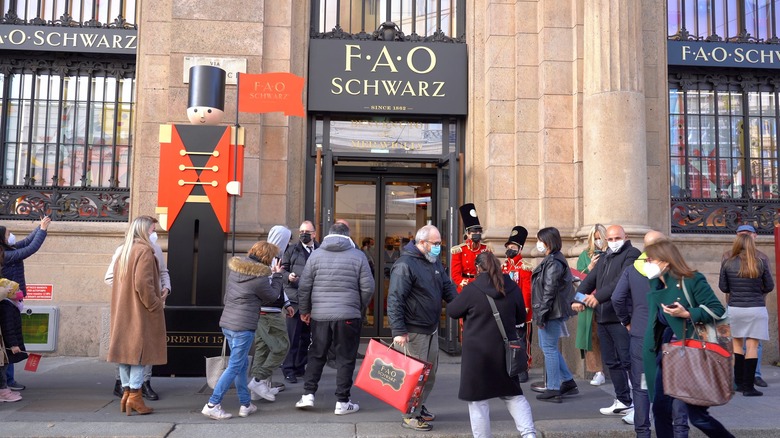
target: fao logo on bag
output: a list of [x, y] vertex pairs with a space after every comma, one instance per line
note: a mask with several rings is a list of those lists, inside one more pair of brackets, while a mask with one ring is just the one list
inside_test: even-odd
[[393, 390], [398, 391], [400, 390], [403, 384], [406, 374], [404, 370], [395, 367], [391, 364], [388, 364], [377, 358], [373, 362], [369, 376], [372, 379], [380, 382], [384, 385], [390, 386]]

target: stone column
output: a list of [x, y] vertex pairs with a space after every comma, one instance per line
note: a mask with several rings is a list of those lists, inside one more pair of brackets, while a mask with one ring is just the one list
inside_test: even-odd
[[646, 130], [641, 5], [633, 0], [586, 0], [584, 10], [584, 66], [583, 133], [583, 174], [584, 222], [588, 230], [593, 223], [622, 224], [630, 234], [638, 234], [647, 229], [648, 215]]

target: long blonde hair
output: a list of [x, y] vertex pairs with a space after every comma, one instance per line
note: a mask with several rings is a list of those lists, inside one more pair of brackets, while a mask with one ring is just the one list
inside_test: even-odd
[[136, 218], [131, 224], [126, 234], [122, 250], [118, 259], [118, 274], [120, 278], [124, 276], [134, 241], [138, 239], [151, 246], [151, 242], [149, 239], [149, 229], [158, 221], [150, 216], [143, 215]]
[[738, 234], [734, 241], [731, 252], [730, 260], [739, 259], [740, 264], [739, 269], [738, 276], [742, 278], [758, 278], [763, 272], [763, 262], [758, 258], [755, 243], [752, 237], [748, 234]]
[[[588, 245], [587, 250], [589, 258], [593, 258], [596, 250], [605, 250], [607, 245], [606, 244], [606, 228], [604, 225], [597, 223], [592, 228], [588, 235], [587, 243]], [[598, 232], [603, 245], [599, 248], [597, 248], [595, 242], [595, 234]]]

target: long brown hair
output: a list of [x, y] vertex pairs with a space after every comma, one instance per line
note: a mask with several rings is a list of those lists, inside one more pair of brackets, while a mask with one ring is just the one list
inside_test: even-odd
[[738, 276], [744, 278], [758, 278], [763, 272], [763, 264], [758, 257], [755, 243], [752, 236], [748, 234], [738, 234], [735, 239], [732, 248], [729, 260], [739, 259], [740, 264], [739, 269]]
[[494, 288], [499, 291], [503, 295], [505, 295], [504, 284], [504, 280], [500, 262], [496, 256], [491, 252], [485, 252], [481, 253], [476, 257], [475, 264], [481, 271], [487, 274]]
[[266, 241], [258, 241], [252, 246], [247, 255], [258, 262], [266, 265], [270, 267], [273, 259], [279, 253], [279, 248], [275, 245]]
[[668, 263], [671, 274], [676, 278], [691, 277], [697, 272], [691, 268], [684, 259], [676, 246], [671, 242], [667, 240], [661, 240], [644, 248], [648, 258]]

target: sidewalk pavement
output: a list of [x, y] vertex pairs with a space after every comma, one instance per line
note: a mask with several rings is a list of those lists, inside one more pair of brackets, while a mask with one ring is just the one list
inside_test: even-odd
[[[160, 400], [146, 403], [156, 410], [152, 415], [128, 417], [119, 412], [119, 399], [113, 395], [114, 365], [94, 358], [44, 357], [36, 373], [27, 372], [17, 364], [16, 379], [27, 386], [21, 401], [14, 403], [0, 403], [0, 437], [185, 437], [189, 438], [226, 436], [235, 437], [285, 437], [296, 438], [319, 437], [471, 437], [467, 404], [457, 398], [460, 375], [459, 358], [442, 354], [435, 387], [426, 405], [437, 417], [431, 432], [417, 432], [402, 428], [399, 412], [357, 388], [353, 388], [352, 400], [360, 404], [360, 412], [342, 416], [335, 416], [335, 371], [326, 367], [313, 409], [302, 411], [293, 406], [302, 393], [302, 380], [278, 394], [275, 402], [257, 401], [258, 412], [246, 418], [238, 417], [238, 401], [234, 390], [229, 391], [222, 406], [234, 415], [232, 419], [219, 421], [209, 419], [199, 413], [211, 393], [204, 378], [152, 378], [153, 387], [160, 395]], [[598, 408], [612, 404], [611, 384], [595, 387], [579, 379], [580, 395], [565, 398], [562, 404], [538, 402], [527, 384], [522, 384], [532, 408], [539, 437], [634, 437], [633, 427], [622, 423], [620, 418], [599, 415]], [[780, 367], [764, 366], [764, 378], [769, 384], [762, 397], [747, 398], [738, 393], [727, 406], [712, 408], [711, 412], [737, 437], [780, 437]], [[490, 401], [494, 437], [519, 437], [504, 404], [498, 399]], [[541, 380], [541, 368], [532, 370], [531, 382]], [[691, 437], [704, 436], [692, 428]], [[273, 378], [281, 381], [281, 372], [277, 372]]]

